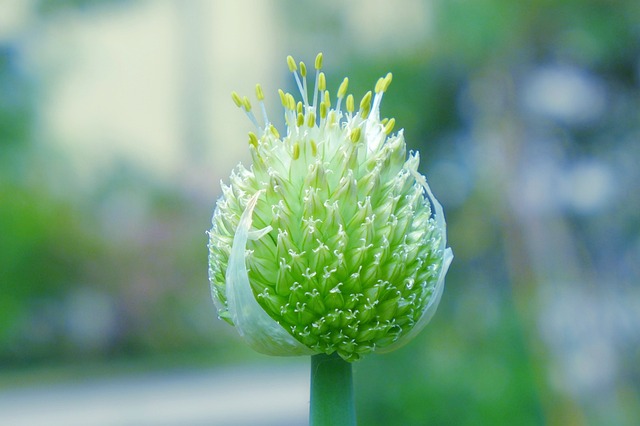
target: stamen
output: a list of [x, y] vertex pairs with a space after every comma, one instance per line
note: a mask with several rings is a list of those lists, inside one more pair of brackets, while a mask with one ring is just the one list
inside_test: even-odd
[[[287, 56], [287, 62], [290, 72], [292, 72], [295, 78], [297, 86], [301, 95], [303, 99], [306, 99], [306, 90], [303, 90], [303, 86], [297, 73], [297, 68], [296, 63], [295, 61], [291, 55]], [[306, 68], [305, 66], [304, 73], [306, 76]], [[301, 74], [303, 72], [302, 68], [301, 70]], [[302, 61], [300, 65], [303, 65]], [[306, 87], [306, 82], [305, 85]]]
[[262, 88], [260, 84], [256, 84], [255, 91], [256, 89], [256, 96], [259, 101], [263, 101], [264, 99], [264, 94]]
[[[312, 106], [315, 108], [317, 104], [317, 98], [318, 90], [323, 91], [324, 89], [320, 87], [319, 83], [320, 75], [325, 75], [319, 72], [322, 67], [322, 63], [323, 57], [322, 53], [318, 53], [315, 60], [315, 71], [316, 69], [314, 87], [313, 102]], [[325, 86], [326, 88], [326, 81]]]
[[279, 133], [275, 127], [271, 123], [269, 129], [273, 136], [277, 139], [281, 138], [280, 137]]
[[310, 128], [314, 127], [316, 119], [316, 117], [314, 113], [313, 112], [309, 112], [307, 116], [307, 126]]
[[343, 81], [339, 87], [338, 92], [337, 94], [339, 98], [343, 98], [346, 94], [348, 87], [349, 80], [346, 76], [343, 80]]
[[316, 70], [320, 70], [322, 67], [323, 59], [323, 55], [321, 51], [316, 57], [315, 62], [315, 68]]
[[297, 69], [297, 67], [296, 63], [294, 59], [290, 54], [286, 59], [290, 72], [294, 73]]
[[308, 98], [308, 91], [306, 75], [307, 77], [307, 71], [305, 63], [301, 61], [299, 64], [300, 68], [300, 73], [303, 79], [303, 91], [302, 96], [304, 103], [305, 107], [309, 107]]
[[375, 91], [376, 92], [371, 109], [374, 113], [374, 117], [377, 118], [379, 114], [379, 107], [384, 93], [388, 88], [391, 83], [392, 79], [392, 73], [388, 73], [384, 78], [380, 78], [376, 84]]
[[391, 118], [385, 126], [384, 130], [387, 135], [391, 133], [395, 125], [395, 118]]
[[296, 105], [294, 97], [289, 93], [287, 93], [286, 95], [287, 103], [288, 110], [295, 111]]
[[295, 101], [292, 95], [279, 90], [279, 92], [283, 107], [285, 108], [285, 120], [287, 124], [287, 129], [289, 130], [293, 127], [295, 120]]
[[336, 109], [336, 113], [340, 113], [340, 108], [343, 97], [345, 96], [348, 88], [348, 83], [349, 81], [347, 77], [345, 77], [339, 87], [337, 94], [338, 99]]
[[392, 73], [389, 72], [385, 77], [384, 81], [385, 79], [384, 85], [382, 89], [383, 92], [386, 92], [392, 81]]
[[384, 78], [382, 77], [380, 77], [377, 81], [374, 90], [376, 94], [383, 90], [381, 88], [384, 82]]
[[254, 115], [251, 111], [251, 103], [247, 97], [241, 98], [236, 92], [232, 92], [232, 98], [234, 102], [238, 107], [242, 108], [249, 119], [255, 125], [259, 132], [261, 132], [261, 128], [258, 123]]
[[322, 72], [321, 71], [318, 75], [318, 91], [319, 93], [323, 93], [326, 89], [326, 77], [324, 73]]
[[256, 135], [253, 132], [249, 132], [249, 144], [255, 148], [259, 147], [258, 146], [258, 139]]
[[238, 92], [233, 91], [231, 94], [233, 100], [237, 107], [242, 107], [242, 100], [238, 94], [236, 93]]
[[242, 102], [244, 108], [246, 112], [250, 112], [252, 108], [250, 101], [249, 100], [247, 96], [243, 97]]
[[349, 113], [352, 114], [354, 110], [355, 105], [354, 104], [354, 100], [353, 95], [349, 94], [346, 99], [346, 108]]
[[321, 120], [325, 119], [327, 114], [327, 104], [324, 102], [320, 104], [320, 114]]
[[353, 143], [357, 143], [360, 139], [361, 133], [361, 129], [362, 128], [358, 127], [354, 129], [353, 129], [350, 134], [350, 139]]
[[369, 113], [371, 110], [371, 102], [372, 92], [368, 91], [363, 98], [360, 103], [360, 108], [361, 116], [364, 120], [368, 117]]
[[256, 84], [256, 96], [259, 102], [260, 106], [263, 116], [265, 127], [266, 128], [268, 127], [270, 123], [268, 117], [266, 109], [264, 103], [264, 94], [262, 88], [260, 84]]

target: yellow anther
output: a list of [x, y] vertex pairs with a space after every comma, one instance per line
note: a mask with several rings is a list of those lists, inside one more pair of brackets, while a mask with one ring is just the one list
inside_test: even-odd
[[287, 55], [287, 64], [289, 69], [292, 73], [296, 71], [297, 69], [296, 63], [293, 57], [289, 55], [288, 57]]
[[326, 90], [326, 78], [324, 73], [322, 72], [320, 72], [318, 76], [318, 90], [321, 92]]
[[361, 117], [365, 119], [368, 117], [371, 107], [371, 102], [372, 92], [368, 91], [365, 95], [361, 101], [360, 106]]
[[300, 127], [304, 124], [304, 115], [302, 113], [298, 113], [297, 118], [297, 126]]
[[241, 107], [243, 106], [243, 103], [241, 98], [234, 90], [231, 95], [233, 100], [236, 105], [236, 106]]
[[315, 126], [316, 117], [314, 113], [312, 112], [310, 112], [307, 117], [307, 126], [310, 128]]
[[327, 104], [323, 102], [323, 103], [320, 104], [320, 115], [321, 119], [322, 119], [326, 118], [327, 112]]
[[272, 135], [277, 139], [281, 138], [280, 137], [279, 133], [275, 127], [271, 124], [269, 129]]
[[350, 139], [353, 143], [357, 143], [360, 139], [361, 133], [361, 128], [358, 127], [358, 128], [353, 129], [350, 134]]
[[343, 81], [340, 85], [337, 94], [338, 98], [343, 98], [346, 94], [348, 87], [349, 80], [346, 76]]
[[360, 103], [360, 107], [361, 109], [370, 108], [371, 100], [372, 96], [372, 92], [370, 91], [368, 91], [363, 97]]
[[313, 156], [315, 157], [317, 154], [317, 146], [314, 140], [310, 140], [310, 143], [312, 155]]
[[391, 118], [386, 124], [384, 128], [384, 130], [386, 134], [390, 134], [392, 131], [395, 125], [395, 118]]
[[303, 78], [306, 77], [307, 73], [306, 65], [305, 63], [301, 61], [299, 64], [300, 68], [300, 73]]
[[278, 89], [278, 91], [283, 107], [287, 108], [287, 100], [284, 92], [282, 89]]
[[295, 110], [296, 107], [295, 100], [291, 94], [287, 92], [286, 96], [287, 104], [287, 108], [292, 111], [296, 111]]
[[385, 75], [384, 82], [382, 87], [382, 91], [385, 93], [392, 81], [392, 73], [388, 72], [386, 76]]
[[301, 114], [303, 111], [303, 105], [301, 101], [298, 101], [297, 106], [296, 104], [296, 109], [297, 113]]
[[255, 90], [256, 92], [256, 96], [259, 101], [263, 101], [264, 99], [264, 94], [262, 88], [260, 84], [256, 84]]
[[324, 95], [324, 102], [327, 106], [327, 108], [330, 108], [331, 104], [330, 97], [330, 92], [325, 90]]
[[255, 148], [259, 147], [258, 146], [258, 139], [256, 135], [252, 132], [249, 132], [249, 144]]
[[247, 112], [251, 111], [251, 104], [247, 96], [243, 97], [242, 102], [244, 108]]
[[315, 63], [315, 68], [316, 70], [320, 70], [322, 68], [323, 56], [322, 52], [321, 52], [316, 56]]
[[375, 90], [374, 88], [375, 93], [380, 93], [382, 90], [383, 92], [382, 87], [384, 84], [384, 77], [383, 79], [382, 77], [378, 79], [375, 85]]
[[328, 118], [327, 122], [329, 127], [333, 126], [335, 123], [335, 117], [336, 115], [334, 111], [330, 111], [328, 115]]
[[384, 118], [380, 121], [383, 126], [385, 126], [389, 121], [389, 119], [388, 118]]
[[354, 104], [354, 100], [353, 95], [349, 94], [347, 97], [346, 102], [346, 108], [349, 113], [353, 113], [355, 105]]
[[295, 160], [296, 160], [299, 158], [300, 154], [300, 148], [298, 143], [296, 141], [293, 146], [292, 158]]

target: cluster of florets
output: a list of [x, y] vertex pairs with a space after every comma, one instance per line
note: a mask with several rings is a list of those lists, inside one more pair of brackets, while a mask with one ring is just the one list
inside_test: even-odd
[[452, 253], [446, 246], [446, 230], [442, 210], [419, 171], [418, 153], [407, 153], [402, 130], [393, 134], [395, 119], [380, 119], [379, 105], [392, 79], [391, 74], [378, 80], [374, 92], [365, 93], [356, 111], [353, 95], [347, 95], [348, 79], [344, 79], [338, 90], [335, 105], [331, 102], [319, 53], [315, 63], [315, 85], [309, 100], [306, 65], [287, 57], [289, 67], [295, 78], [303, 100], [296, 102], [292, 94], [280, 92], [287, 128], [283, 138], [270, 122], [264, 109], [262, 88], [258, 85], [256, 93], [264, 118], [264, 125], [258, 124], [248, 99], [233, 94], [234, 102], [244, 110], [259, 130], [248, 135], [253, 162], [250, 168], [237, 166], [217, 203], [209, 236], [209, 274], [213, 298], [220, 317], [236, 327], [245, 340], [255, 349], [268, 354], [289, 355], [337, 352], [345, 360], [354, 360], [374, 350], [390, 350], [405, 342], [426, 324], [437, 308]]

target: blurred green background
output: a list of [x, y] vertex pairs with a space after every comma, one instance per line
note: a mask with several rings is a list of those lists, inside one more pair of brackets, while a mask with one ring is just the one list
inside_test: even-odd
[[421, 168], [445, 209], [454, 259], [437, 316], [416, 340], [393, 354], [371, 356], [355, 365], [358, 418], [362, 425], [476, 425], [480, 424], [631, 425], [640, 423], [640, 4], [635, 0], [537, 0], [268, 1], [4, 0], [0, 2], [0, 392], [55, 382], [183, 369], [286, 368], [306, 360], [275, 361], [250, 352], [226, 324], [218, 320], [208, 290], [206, 236], [220, 184], [237, 162], [247, 162], [246, 135], [252, 126], [229, 98], [232, 90], [251, 95], [255, 82], [262, 82], [272, 119], [280, 110], [277, 88], [294, 89], [285, 61], [286, 54], [310, 62], [322, 50], [329, 89], [335, 91], [343, 76], [350, 76], [350, 90], [358, 98], [389, 70], [395, 77], [382, 105], [382, 115], [396, 118], [410, 148], [421, 152]]

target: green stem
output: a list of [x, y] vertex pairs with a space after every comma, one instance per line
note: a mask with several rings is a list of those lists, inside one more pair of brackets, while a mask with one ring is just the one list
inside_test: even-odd
[[335, 353], [331, 355], [321, 354], [311, 356], [311, 381], [310, 404], [310, 426], [352, 426], [356, 424], [356, 420], [354, 404], [354, 396], [352, 378], [352, 365]]

